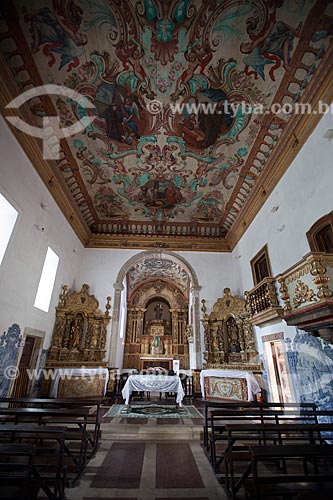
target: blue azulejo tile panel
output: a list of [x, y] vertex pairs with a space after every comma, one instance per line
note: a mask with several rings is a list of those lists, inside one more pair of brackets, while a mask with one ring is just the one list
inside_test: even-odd
[[20, 328], [18, 324], [13, 324], [8, 328], [7, 332], [4, 332], [0, 337], [0, 397], [6, 397], [12, 380], [16, 373], [16, 368], [18, 352], [22, 342], [22, 336]]
[[[315, 402], [321, 410], [333, 410], [333, 346], [319, 337], [316, 337], [304, 331], [298, 331], [293, 341], [286, 339], [288, 350], [287, 354], [291, 373], [295, 387], [297, 393], [301, 402]], [[329, 419], [333, 421], [332, 417], [321, 417], [322, 422]]]

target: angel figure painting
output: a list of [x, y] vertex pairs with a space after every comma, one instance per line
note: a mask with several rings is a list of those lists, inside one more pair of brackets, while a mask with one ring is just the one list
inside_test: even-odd
[[[191, 146], [199, 149], [203, 149], [215, 144], [218, 138], [227, 132], [231, 127], [233, 119], [232, 111], [228, 106], [227, 96], [222, 90], [211, 88], [198, 93], [195, 99], [191, 98], [187, 103], [189, 108], [185, 108], [178, 122], [180, 132], [186, 143]], [[193, 112], [195, 109], [199, 113]]]
[[144, 131], [145, 127], [145, 112], [136, 95], [128, 95], [126, 90], [122, 87], [115, 84], [101, 84], [94, 103], [98, 111], [99, 117], [104, 121], [98, 125], [105, 130], [107, 137], [121, 143], [124, 143], [131, 146], [137, 143]]

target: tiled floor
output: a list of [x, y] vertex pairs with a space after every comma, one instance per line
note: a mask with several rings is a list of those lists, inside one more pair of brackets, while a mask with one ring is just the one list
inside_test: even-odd
[[68, 500], [120, 499], [127, 500], [193, 500], [223, 500], [227, 498], [223, 489], [218, 482], [204, 453], [200, 442], [202, 427], [201, 419], [190, 419], [112, 418], [106, 418], [102, 425], [102, 438], [100, 447], [94, 458], [90, 460], [84, 472], [74, 487], [66, 491]]

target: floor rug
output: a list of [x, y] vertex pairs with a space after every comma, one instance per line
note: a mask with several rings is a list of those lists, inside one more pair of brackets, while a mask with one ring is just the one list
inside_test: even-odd
[[111, 417], [116, 418], [118, 417], [135, 418], [141, 417], [152, 418], [203, 418], [202, 414], [192, 405], [177, 407], [174, 405], [152, 404], [141, 404], [143, 405], [132, 404], [128, 406], [121, 404], [117, 404], [112, 406], [104, 416], [105, 417]]

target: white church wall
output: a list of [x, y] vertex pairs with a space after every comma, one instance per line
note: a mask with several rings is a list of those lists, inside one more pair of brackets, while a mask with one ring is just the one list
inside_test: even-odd
[[[306, 233], [316, 220], [333, 210], [332, 195], [333, 172], [332, 167], [333, 141], [329, 141], [323, 137], [326, 131], [333, 127], [333, 118], [331, 114], [326, 114], [321, 120], [314, 131], [276, 187], [248, 229], [232, 252], [232, 258], [237, 267], [242, 290], [248, 290], [254, 287], [251, 269], [250, 261], [264, 245], [268, 244], [268, 250], [273, 277], [284, 271], [294, 264], [310, 251], [307, 239]], [[290, 339], [293, 345], [295, 337], [299, 338], [296, 328], [287, 326], [284, 321], [261, 328], [256, 328], [256, 335], [257, 347], [261, 357], [264, 357], [262, 339], [264, 335], [282, 332], [285, 339]], [[297, 379], [293, 374], [295, 397], [303, 398], [302, 389], [297, 386]], [[279, 207], [277, 211], [272, 211], [272, 207]], [[284, 344], [286, 352], [288, 347]]]
[[[234, 268], [232, 259], [230, 253], [185, 252], [179, 252], [190, 263], [197, 273], [199, 285], [201, 286], [199, 297], [200, 297], [200, 308], [201, 310], [201, 300], [206, 299], [207, 314], [210, 313], [214, 304], [219, 297], [223, 297], [223, 289], [227, 287], [231, 289], [232, 294], [239, 294], [239, 283], [238, 276], [234, 272]], [[204, 331], [202, 325], [200, 324], [201, 353], [205, 352], [204, 339]], [[200, 310], [200, 318], [202, 314]]]
[[[1, 116], [0, 121], [0, 148], [1, 152], [0, 181], [0, 193], [18, 210], [19, 214], [0, 269], [0, 334], [6, 331], [12, 324], [18, 324], [22, 333], [26, 327], [43, 331], [45, 335], [43, 348], [49, 347], [55, 320], [55, 310], [61, 291], [61, 286], [65, 283], [72, 286], [78, 272], [80, 260], [83, 250], [83, 246], [68, 223], [31, 164]], [[60, 258], [48, 313], [33, 307], [41, 273], [48, 246], [52, 248]], [[41, 202], [46, 209], [41, 208]], [[35, 225], [39, 226], [38, 230]]]
[[231, 253], [218, 253], [196, 252], [179, 252], [179, 254], [191, 264], [197, 274], [198, 280], [201, 287], [200, 292], [200, 297], [206, 299], [206, 307], [210, 309], [216, 301], [218, 297], [223, 297], [223, 288], [230, 287], [232, 295], [238, 293], [240, 283], [237, 276], [235, 276]]
[[[273, 276], [287, 269], [294, 264], [310, 251], [306, 236], [308, 230], [316, 220], [333, 209], [332, 195], [333, 173], [332, 165], [333, 149], [333, 141], [329, 141], [323, 137], [328, 128], [333, 128], [333, 116], [328, 113], [321, 120], [314, 131], [251, 224], [248, 229], [232, 252], [233, 261], [238, 261], [238, 267], [243, 290], [252, 289], [253, 284], [250, 261], [264, 245], [268, 243], [268, 250]], [[279, 207], [277, 211], [271, 211], [273, 207]]]

